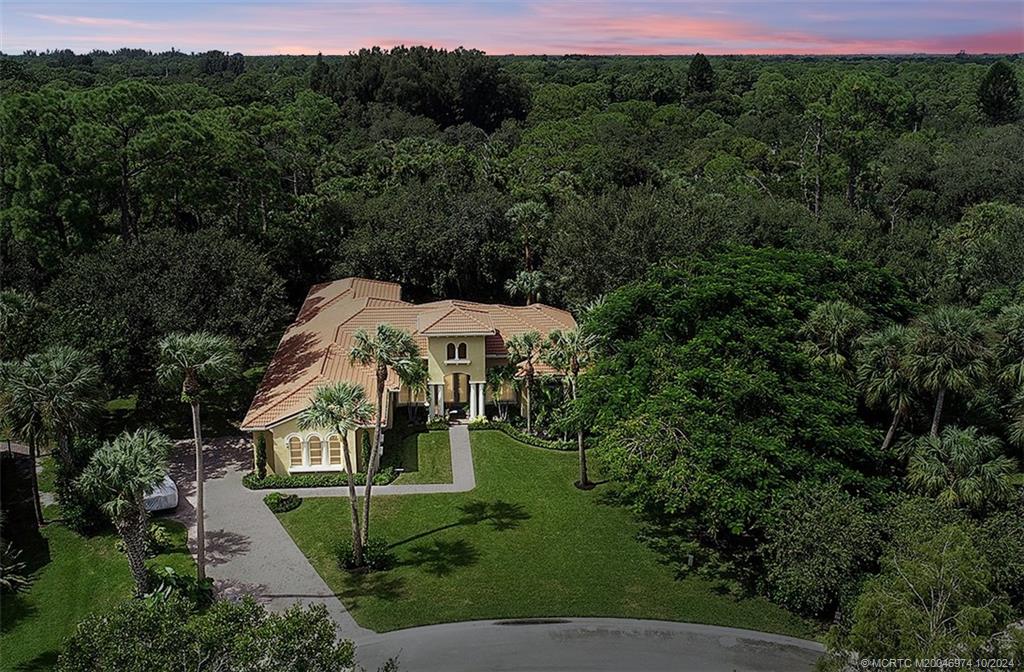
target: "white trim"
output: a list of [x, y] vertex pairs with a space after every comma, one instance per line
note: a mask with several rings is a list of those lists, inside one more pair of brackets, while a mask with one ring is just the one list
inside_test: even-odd
[[325, 472], [345, 472], [344, 465], [313, 465], [311, 466], [301, 466], [293, 467], [288, 471], [291, 473], [302, 473]]
[[471, 359], [453, 359], [451, 360], [447, 359], [443, 361], [447, 365], [466, 365], [471, 364]]

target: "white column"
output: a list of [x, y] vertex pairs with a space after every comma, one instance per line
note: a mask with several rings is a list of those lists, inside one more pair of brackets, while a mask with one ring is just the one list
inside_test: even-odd
[[477, 390], [478, 395], [479, 395], [477, 404], [478, 412], [480, 416], [486, 416], [485, 403], [485, 383], [478, 383]]
[[446, 417], [445, 402], [445, 387], [443, 383], [437, 385], [438, 390], [439, 406], [439, 410], [438, 414], [442, 417]]
[[476, 383], [471, 383], [469, 387], [470, 387], [470, 402], [469, 419], [476, 418], [478, 414], [477, 399], [476, 389], [477, 385]]

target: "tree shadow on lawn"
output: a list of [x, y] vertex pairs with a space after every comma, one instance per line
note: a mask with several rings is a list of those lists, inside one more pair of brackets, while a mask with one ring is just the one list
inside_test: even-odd
[[335, 595], [344, 601], [348, 608], [360, 608], [362, 598], [373, 598], [385, 601], [393, 601], [403, 598], [405, 594], [405, 578], [393, 576], [386, 572], [346, 572], [344, 578], [344, 588]]
[[451, 523], [433, 528], [390, 544], [392, 549], [423, 538], [439, 532], [463, 526], [476, 525], [486, 522], [490, 524], [493, 529], [498, 532], [512, 530], [518, 528], [523, 521], [532, 518], [521, 504], [496, 500], [492, 502], [487, 502], [480, 500], [472, 500], [458, 507], [462, 514], [459, 519]]
[[440, 578], [452, 573], [455, 569], [472, 565], [478, 561], [479, 554], [474, 545], [465, 539], [450, 540], [435, 540], [418, 545], [410, 549], [410, 558], [399, 565], [420, 567], [433, 576]]

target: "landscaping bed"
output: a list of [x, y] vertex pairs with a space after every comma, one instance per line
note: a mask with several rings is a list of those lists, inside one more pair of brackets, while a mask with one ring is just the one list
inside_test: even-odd
[[[242, 482], [245, 487], [252, 490], [330, 487], [347, 487], [348, 483], [347, 473], [343, 472], [322, 472], [285, 475], [267, 474], [264, 478], [260, 479], [255, 472], [250, 472], [243, 477]], [[386, 485], [395, 480], [398, 474], [393, 467], [383, 467], [374, 477], [374, 485]], [[354, 475], [354, 479], [357, 485], [365, 485], [367, 474], [360, 472]]]
[[480, 619], [599, 616], [662, 619], [732, 626], [804, 637], [811, 635], [815, 626], [762, 598], [735, 598], [713, 582], [694, 576], [679, 579], [656, 552], [638, 540], [640, 527], [628, 509], [606, 503], [607, 486], [584, 492], [573, 487], [577, 466], [575, 455], [526, 447], [498, 431], [473, 431], [471, 437], [478, 487], [467, 493], [381, 497], [374, 500], [371, 535], [387, 539], [395, 559], [392, 570], [353, 575], [338, 566], [338, 547], [349, 537], [350, 527], [337, 498], [308, 499], [300, 508], [278, 516], [292, 538], [362, 626], [381, 631], [444, 622]]

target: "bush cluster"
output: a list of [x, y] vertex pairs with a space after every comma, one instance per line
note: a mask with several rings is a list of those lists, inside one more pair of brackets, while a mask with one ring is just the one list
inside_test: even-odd
[[386, 539], [379, 537], [374, 537], [369, 539], [363, 550], [364, 563], [361, 567], [356, 565], [354, 561], [353, 546], [350, 539], [345, 539], [338, 544], [336, 555], [339, 567], [347, 570], [364, 569], [374, 571], [384, 571], [391, 568], [394, 562], [394, 557], [390, 550], [390, 547]]
[[[346, 474], [342, 472], [324, 472], [284, 475], [268, 474], [262, 479], [258, 477], [256, 473], [250, 472], [243, 477], [243, 485], [252, 490], [321, 487], [345, 487], [348, 483]], [[374, 478], [373, 485], [385, 485], [391, 482], [398, 476], [393, 466], [382, 467]], [[357, 485], [365, 485], [365, 473], [354, 474], [354, 479]]]
[[447, 419], [439, 415], [434, 415], [426, 424], [427, 431], [434, 431], [447, 430], [449, 426]]
[[[165, 528], [156, 524], [150, 524], [147, 535], [147, 552], [149, 556], [153, 556], [170, 551], [175, 547], [175, 540], [172, 534]], [[118, 552], [125, 553], [124, 540], [119, 537], [115, 543], [115, 548]]]
[[561, 440], [551, 440], [528, 434], [505, 421], [489, 421], [485, 422], [470, 422], [469, 431], [491, 429], [500, 431], [514, 439], [531, 446], [550, 450], [565, 451], [575, 450], [576, 446], [573, 442]]
[[292, 494], [288, 494], [277, 492], [273, 492], [266, 495], [263, 500], [269, 509], [274, 513], [282, 513], [296, 509], [301, 504], [302, 500], [299, 496]]
[[195, 577], [177, 572], [171, 567], [165, 566], [158, 569], [150, 569], [151, 585], [155, 586], [147, 596], [159, 600], [167, 600], [177, 596], [198, 608], [206, 607], [213, 603], [213, 579], [208, 577], [200, 581]]

